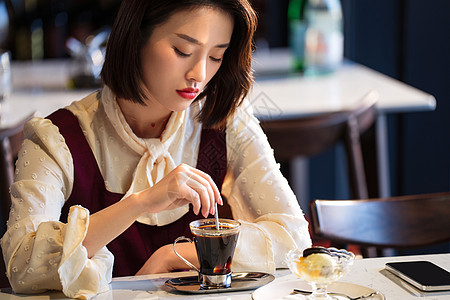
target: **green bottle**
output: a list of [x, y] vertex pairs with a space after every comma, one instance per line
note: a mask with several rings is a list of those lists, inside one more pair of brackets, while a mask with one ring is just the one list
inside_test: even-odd
[[294, 71], [299, 72], [303, 72], [305, 68], [305, 44], [306, 24], [304, 16], [304, 12], [307, 0], [290, 0], [288, 8], [289, 36], [289, 46], [291, 49], [293, 57], [293, 67]]

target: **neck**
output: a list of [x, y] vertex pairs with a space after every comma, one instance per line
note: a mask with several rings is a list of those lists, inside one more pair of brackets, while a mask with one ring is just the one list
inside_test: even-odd
[[159, 138], [164, 130], [172, 112], [170, 111], [150, 106], [144, 106], [138, 103], [122, 99], [117, 99], [120, 108], [126, 120], [135, 135], [141, 138]]

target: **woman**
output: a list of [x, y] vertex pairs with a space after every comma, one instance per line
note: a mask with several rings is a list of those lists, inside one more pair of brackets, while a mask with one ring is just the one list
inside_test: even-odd
[[[283, 266], [284, 254], [291, 248], [306, 248], [311, 244], [306, 222], [295, 197], [279, 170], [267, 140], [244, 99], [251, 86], [251, 43], [256, 24], [255, 14], [247, 0], [212, 0], [160, 1], [124, 0], [110, 35], [102, 77], [105, 86], [101, 90], [45, 118], [33, 118], [25, 127], [26, 138], [17, 161], [15, 181], [11, 187], [12, 206], [7, 231], [1, 241], [10, 282], [15, 292], [30, 293], [51, 289], [61, 290], [69, 297], [90, 297], [105, 289], [112, 276], [158, 273], [187, 268], [171, 249], [175, 237], [189, 234], [188, 222], [215, 213], [214, 204], [218, 202], [220, 216], [241, 219], [242, 227], [232, 266], [233, 270], [274, 272], [275, 268]], [[179, 244], [179, 252], [190, 261], [197, 261], [193, 244]]]

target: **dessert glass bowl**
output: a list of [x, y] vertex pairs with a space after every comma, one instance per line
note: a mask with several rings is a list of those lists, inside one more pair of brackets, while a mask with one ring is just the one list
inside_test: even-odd
[[290, 251], [286, 257], [289, 268], [297, 277], [308, 282], [312, 288], [312, 294], [307, 297], [307, 299], [315, 300], [324, 299], [329, 300], [336, 299], [327, 293], [327, 286], [331, 283], [338, 280], [349, 271], [350, 267], [353, 263], [354, 259], [354, 254], [344, 249], [328, 248], [327, 247], [328, 253], [313, 253], [303, 258], [303, 251], [296, 249]]

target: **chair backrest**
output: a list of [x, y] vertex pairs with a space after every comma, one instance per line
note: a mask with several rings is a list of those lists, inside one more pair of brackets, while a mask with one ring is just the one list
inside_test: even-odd
[[277, 160], [284, 161], [288, 161], [298, 156], [309, 157], [317, 155], [333, 147], [339, 142], [343, 142], [346, 150], [348, 166], [350, 188], [352, 193], [352, 198], [368, 198], [367, 184], [365, 175], [364, 164], [360, 141], [360, 135], [373, 126], [376, 118], [376, 108], [377, 94], [372, 92], [365, 96], [363, 100], [356, 107], [352, 109], [303, 118], [283, 120], [276, 120], [262, 121], [261, 125], [267, 136], [270, 143], [274, 150], [274, 154]]
[[439, 193], [359, 200], [315, 200], [311, 202], [310, 207], [313, 231], [318, 236], [337, 243], [346, 243], [364, 246], [374, 246], [378, 248], [392, 248], [397, 249], [406, 248], [413, 249], [450, 241], [450, 192]]

